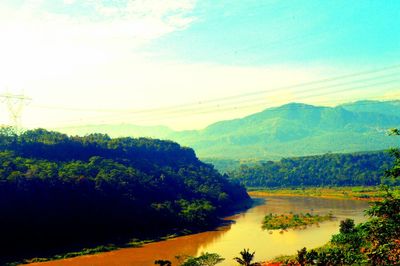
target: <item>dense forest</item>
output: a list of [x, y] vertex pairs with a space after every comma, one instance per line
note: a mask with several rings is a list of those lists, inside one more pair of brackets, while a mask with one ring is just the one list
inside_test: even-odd
[[384, 176], [385, 170], [390, 168], [394, 160], [387, 152], [375, 152], [373, 153], [331, 154], [327, 154], [318, 156], [313, 156], [293, 158], [286, 158], [276, 162], [270, 161], [249, 165], [243, 164], [236, 170], [229, 172], [229, 176], [249, 187], [288, 187], [311, 186], [356, 186], [363, 185], [368, 186], [381, 184], [381, 182], [388, 185], [399, 184], [399, 181]]
[[10, 128], [1, 128], [0, 133], [0, 229], [2, 253], [10, 256], [35, 255], [45, 249], [86, 245], [93, 243], [118, 240], [151, 232], [188, 229], [195, 230], [215, 224], [217, 217], [249, 200], [245, 188], [217, 172], [213, 167], [198, 160], [192, 149], [183, 147], [174, 142], [143, 138], [112, 138], [102, 134], [93, 134], [82, 137], [70, 137], [66, 135], [41, 129], [27, 131], [19, 135], [15, 134]]

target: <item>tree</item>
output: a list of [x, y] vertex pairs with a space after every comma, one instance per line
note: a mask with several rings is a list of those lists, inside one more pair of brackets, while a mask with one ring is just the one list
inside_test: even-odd
[[[393, 195], [391, 189], [386, 186], [382, 186], [385, 193], [382, 201], [374, 202], [367, 211], [367, 213], [371, 218], [362, 226], [367, 233], [366, 238], [370, 241], [371, 245], [367, 250], [368, 261], [373, 265], [394, 265], [400, 261], [400, 198]], [[393, 167], [385, 173], [386, 177], [393, 179], [398, 180], [400, 176], [400, 150], [397, 148], [390, 151], [395, 160]], [[388, 135], [396, 136], [400, 135], [399, 129], [391, 129]]]
[[306, 261], [311, 264], [313, 265], [314, 264], [318, 261], [318, 252], [316, 250], [312, 250], [308, 252], [307, 252], [305, 256], [306, 257]]
[[244, 249], [244, 250], [240, 252], [241, 257], [236, 257], [233, 259], [241, 265], [248, 266], [257, 266], [260, 264], [258, 263], [252, 263], [252, 262], [254, 258], [255, 252], [252, 253], [248, 250], [250, 249]]
[[305, 246], [304, 248], [301, 248], [303, 249], [297, 251], [297, 259], [298, 263], [302, 266], [305, 266], [306, 264], [306, 258], [307, 250]]
[[198, 257], [189, 257], [185, 262], [180, 265], [183, 266], [213, 266], [217, 264], [218, 264], [224, 260], [219, 254], [213, 253], [203, 253]]
[[172, 265], [171, 261], [167, 260], [157, 260], [153, 263], [156, 265], [165, 266], [170, 266]]
[[341, 221], [340, 224], [340, 233], [345, 234], [350, 233], [354, 231], [354, 225], [355, 227], [354, 220], [352, 219], [348, 219], [348, 218], [346, 219]]

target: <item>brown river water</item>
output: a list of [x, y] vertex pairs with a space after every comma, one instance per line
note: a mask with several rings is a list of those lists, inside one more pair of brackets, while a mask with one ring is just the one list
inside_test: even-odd
[[[266, 261], [279, 255], [292, 254], [303, 247], [314, 248], [322, 245], [329, 241], [332, 234], [338, 233], [340, 220], [351, 217], [357, 223], [367, 220], [362, 211], [368, 207], [368, 203], [362, 201], [300, 197], [259, 197], [255, 198], [260, 204], [239, 214], [226, 218], [234, 221], [230, 225], [221, 227], [215, 230], [176, 238], [164, 241], [147, 244], [139, 248], [125, 248], [115, 251], [43, 263], [35, 263], [29, 265], [52, 266], [144, 266], [154, 265], [154, 261], [158, 259], [167, 259], [172, 261], [173, 265], [177, 265], [176, 255], [188, 255], [195, 256], [205, 252], [219, 253], [226, 260], [219, 265], [235, 265], [233, 258], [239, 255], [240, 250], [247, 248], [255, 252], [255, 261]], [[288, 212], [303, 213], [325, 214], [332, 212], [336, 219], [332, 221], [323, 222], [318, 226], [311, 226], [303, 230], [289, 230], [282, 234], [277, 231], [270, 232], [262, 230], [261, 225], [264, 215], [271, 213], [290, 213]]]

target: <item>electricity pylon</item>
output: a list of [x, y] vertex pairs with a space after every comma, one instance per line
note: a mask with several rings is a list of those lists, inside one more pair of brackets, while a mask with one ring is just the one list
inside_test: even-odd
[[9, 112], [10, 118], [13, 124], [14, 129], [18, 133], [20, 133], [22, 129], [21, 121], [21, 117], [24, 106], [28, 104], [32, 99], [22, 94], [16, 95], [17, 94], [12, 94], [7, 92], [7, 93], [0, 94], [0, 101], [6, 104]]

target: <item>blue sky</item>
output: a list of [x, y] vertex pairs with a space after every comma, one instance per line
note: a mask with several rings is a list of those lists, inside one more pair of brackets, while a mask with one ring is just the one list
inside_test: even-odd
[[192, 14], [199, 19], [185, 31], [178, 31], [164, 37], [150, 45], [151, 49], [161, 51], [168, 57], [189, 61], [206, 62], [216, 62], [224, 64], [265, 65], [273, 63], [304, 63], [361, 64], [390, 63], [397, 62], [400, 48], [400, 1], [201, 1], [196, 7]]
[[[298, 84], [389, 66], [400, 62], [400, 1], [287, 1], [135, 0], [104, 1], [86, 0], [6, 0], [0, 2], [0, 31], [2, 35], [0, 46], [0, 71], [4, 74], [0, 78], [0, 93], [6, 89], [16, 93], [23, 91], [33, 99], [22, 118], [26, 127], [49, 126], [55, 127], [79, 124], [124, 123], [152, 125], [161, 124], [180, 129], [201, 128], [215, 121], [244, 116], [270, 107], [293, 101], [324, 105], [331, 105], [359, 99], [399, 99], [399, 81], [393, 80], [400, 69], [367, 75], [368, 80], [360, 84], [351, 79], [344, 80], [346, 87], [339, 89], [337, 85], [327, 83], [319, 87], [296, 88]], [[0, 105], [0, 124], [8, 122], [5, 106]], [[225, 99], [236, 95], [245, 95], [231, 101]]]

